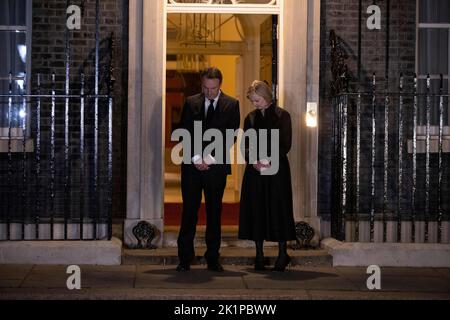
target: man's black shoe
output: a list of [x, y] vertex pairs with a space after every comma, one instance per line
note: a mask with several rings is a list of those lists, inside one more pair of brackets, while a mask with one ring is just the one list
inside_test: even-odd
[[176, 271], [181, 272], [186, 272], [190, 270], [190, 266], [189, 264], [185, 264], [181, 263], [177, 266]]
[[223, 266], [219, 263], [218, 262], [214, 263], [208, 263], [208, 270], [218, 272], [223, 272], [224, 270]]

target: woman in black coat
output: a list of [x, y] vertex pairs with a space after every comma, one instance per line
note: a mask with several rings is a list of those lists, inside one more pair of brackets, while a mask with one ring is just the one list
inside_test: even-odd
[[[265, 270], [264, 263], [263, 240], [279, 242], [279, 253], [273, 271], [284, 271], [290, 260], [287, 250], [287, 241], [295, 240], [295, 225], [293, 215], [292, 192], [290, 168], [287, 155], [291, 147], [292, 137], [292, 128], [290, 115], [287, 111], [278, 107], [274, 104], [270, 87], [262, 81], [254, 81], [252, 85], [247, 92], [247, 97], [257, 109], [247, 115], [244, 124], [244, 131], [248, 133], [251, 128], [257, 131], [258, 144], [251, 144], [244, 138], [245, 153], [247, 164], [244, 175], [242, 187], [240, 207], [239, 238], [242, 239], [255, 241], [256, 247], [255, 270]], [[271, 153], [271, 130], [279, 130], [279, 139], [272, 142], [279, 145], [279, 168], [275, 174], [268, 175], [263, 173], [272, 165], [267, 160], [277, 155]], [[260, 144], [262, 137], [261, 130], [267, 129], [268, 159], [261, 159], [259, 149], [256, 155], [256, 160], [252, 159], [250, 155]]]

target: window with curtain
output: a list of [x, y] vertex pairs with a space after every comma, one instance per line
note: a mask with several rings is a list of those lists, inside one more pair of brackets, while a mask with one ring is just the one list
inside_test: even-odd
[[[25, 82], [25, 74], [30, 74], [31, 17], [31, 0], [0, 0], [0, 7], [0, 94], [25, 94], [28, 86]], [[22, 128], [23, 118], [27, 112], [23, 112], [22, 99], [13, 98], [11, 112], [9, 112], [9, 101], [8, 97], [0, 97], [0, 137], [8, 137], [9, 133], [9, 127], [12, 126], [11, 134], [13, 137], [22, 136]], [[12, 72], [12, 83], [10, 84], [9, 73]]]
[[[427, 84], [427, 75], [429, 74], [431, 78], [431, 83], [432, 93], [438, 94], [440, 85], [440, 74], [444, 75], [444, 94], [448, 94], [450, 91], [449, 77], [450, 73], [450, 4], [450, 0], [418, 0], [418, 7], [417, 58], [416, 70], [419, 80], [418, 84], [420, 93], [425, 93]], [[439, 125], [439, 98], [432, 99], [431, 106], [431, 125]], [[424, 96], [419, 103], [420, 110], [419, 121], [420, 125], [426, 125], [426, 99]], [[449, 125], [449, 115], [450, 107], [448, 98], [444, 98], [444, 125]]]

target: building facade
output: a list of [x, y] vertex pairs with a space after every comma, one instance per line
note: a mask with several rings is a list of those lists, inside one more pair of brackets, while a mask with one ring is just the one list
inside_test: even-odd
[[[0, 240], [111, 239], [112, 222], [123, 223], [123, 241], [128, 247], [138, 245], [134, 229], [139, 222], [146, 221], [156, 229], [156, 245], [165, 246], [165, 167], [168, 161], [165, 146], [167, 135], [167, 67], [175, 50], [169, 40], [170, 15], [213, 14], [250, 17], [237, 19], [247, 36], [232, 54], [240, 56], [242, 77], [236, 80], [236, 96], [241, 99], [243, 118], [251, 109], [242, 92], [262, 67], [260, 36], [250, 28], [258, 15], [276, 16], [278, 21], [275, 53], [277, 67], [275, 81], [279, 104], [291, 113], [293, 121], [293, 147], [290, 153], [294, 199], [294, 220], [306, 222], [315, 230], [314, 244], [318, 245], [321, 239], [333, 237], [350, 242], [389, 243], [449, 243], [450, 186], [449, 153], [449, 81], [450, 13], [447, 1], [285, 0], [238, 1], [104, 0], [63, 1], [18, 0], [5, 2], [0, 27], [5, 43], [0, 79], [2, 138], [0, 142], [1, 206]], [[216, 54], [235, 47], [220, 44], [212, 49]], [[306, 123], [311, 116], [317, 125]], [[20, 48], [25, 48], [26, 54], [20, 56]]]

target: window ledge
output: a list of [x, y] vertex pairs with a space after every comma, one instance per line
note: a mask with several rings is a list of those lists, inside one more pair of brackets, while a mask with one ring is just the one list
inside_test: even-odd
[[[14, 153], [23, 153], [23, 138], [15, 138], [11, 139], [11, 152]], [[0, 153], [9, 153], [8, 138], [0, 138]], [[26, 153], [30, 153], [34, 152], [34, 140], [29, 138], [27, 138], [25, 142], [25, 151]]]

